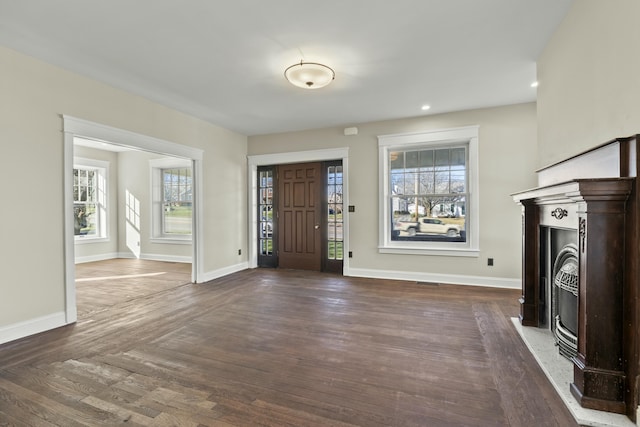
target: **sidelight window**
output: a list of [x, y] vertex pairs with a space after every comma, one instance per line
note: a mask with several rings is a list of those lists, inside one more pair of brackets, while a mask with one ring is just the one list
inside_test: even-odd
[[342, 165], [332, 165], [327, 167], [327, 258], [330, 260], [343, 260], [343, 180]]
[[273, 220], [274, 204], [274, 191], [273, 187], [274, 183], [273, 176], [274, 172], [273, 168], [262, 168], [259, 172], [259, 235], [259, 254], [262, 256], [272, 256], [274, 249], [274, 240], [273, 236], [274, 226]]

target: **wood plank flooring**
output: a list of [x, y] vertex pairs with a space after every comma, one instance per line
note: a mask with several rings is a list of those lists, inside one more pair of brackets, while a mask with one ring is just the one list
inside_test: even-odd
[[76, 287], [78, 315], [81, 319], [93, 312], [102, 310], [112, 305], [143, 297], [165, 290], [171, 289], [191, 282], [191, 263], [162, 262], [146, 260], [130, 259], [114, 259], [104, 261], [76, 264]]
[[[116, 296], [96, 309], [86, 307], [77, 324], [0, 346], [0, 425], [33, 426], [520, 426], [569, 426], [576, 425], [508, 319], [518, 314], [518, 291], [356, 278], [290, 270], [257, 269], [244, 271], [203, 284], [175, 285], [125, 298]], [[110, 270], [105, 266], [104, 277], [143, 274], [144, 265], [130, 267], [124, 263]]]

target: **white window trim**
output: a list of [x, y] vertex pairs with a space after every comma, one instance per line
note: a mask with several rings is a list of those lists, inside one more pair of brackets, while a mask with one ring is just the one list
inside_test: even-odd
[[172, 244], [182, 244], [187, 245], [192, 243], [192, 235], [172, 235], [164, 234], [162, 230], [162, 198], [163, 190], [161, 173], [163, 169], [192, 167], [192, 161], [187, 159], [175, 158], [161, 158], [159, 159], [153, 159], [149, 161], [151, 176], [151, 187], [150, 196], [152, 233], [149, 240], [151, 243]]
[[[475, 257], [479, 257], [479, 187], [478, 178], [479, 174], [478, 165], [479, 126], [469, 126], [465, 127], [378, 136], [379, 160], [379, 253]], [[450, 144], [455, 143], [468, 143], [468, 190], [469, 198], [467, 202], [466, 219], [466, 242], [427, 242], [391, 241], [391, 223], [389, 202], [390, 198], [389, 173], [389, 152], [395, 149], [407, 149], [420, 146]]]
[[74, 240], [76, 244], [81, 244], [102, 243], [110, 241], [109, 226], [109, 214], [108, 210], [109, 204], [109, 162], [93, 159], [74, 157], [74, 169], [80, 168], [83, 169], [97, 169], [98, 175], [103, 177], [105, 183], [104, 198], [102, 202], [98, 199], [99, 219], [99, 231], [96, 236], [74, 235]]

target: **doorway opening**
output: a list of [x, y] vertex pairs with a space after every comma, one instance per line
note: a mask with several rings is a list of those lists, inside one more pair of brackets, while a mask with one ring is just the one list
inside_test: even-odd
[[[83, 252], [84, 262], [110, 258], [121, 258], [140, 259], [142, 255], [140, 221], [153, 221], [149, 208], [143, 215], [140, 208], [140, 199], [146, 198], [150, 205], [158, 205], [157, 220], [164, 235], [145, 236], [145, 240], [162, 239], [173, 240], [174, 244], [182, 246], [182, 254], [164, 257], [156, 257], [158, 261], [165, 261], [189, 263], [190, 282], [198, 282], [201, 251], [200, 227], [202, 187], [201, 174], [202, 150], [98, 124], [64, 115], [64, 150], [65, 176], [64, 182], [65, 210], [65, 258], [66, 324], [77, 321], [78, 312], [76, 292], [76, 243], [79, 239], [85, 243], [93, 237], [97, 239], [96, 243], [112, 243], [102, 248], [102, 253], [92, 255], [91, 250]], [[130, 186], [119, 188], [110, 202], [114, 207], [111, 220], [102, 221], [101, 233], [91, 231], [97, 221], [85, 221], [79, 224], [74, 213], [91, 201], [79, 189], [88, 192], [91, 188], [89, 181], [90, 173], [78, 172], [75, 155], [75, 142], [78, 138], [104, 148], [109, 147], [113, 151], [137, 153], [141, 156], [148, 156], [179, 161], [182, 165], [168, 170], [172, 173], [158, 174], [161, 179], [164, 175], [177, 178], [168, 188], [179, 196], [178, 201], [169, 204], [171, 211], [165, 214], [163, 200], [153, 201], [154, 186], [150, 184], [133, 190]], [[134, 167], [126, 167], [127, 161], [117, 165], [128, 173], [139, 173], [151, 181], [153, 162], [147, 159], [147, 166], [144, 171], [136, 171]], [[188, 195], [189, 200], [185, 199], [187, 189], [181, 184], [189, 182]], [[105, 211], [96, 197], [96, 206]], [[136, 182], [135, 176], [127, 182]]]
[[[349, 227], [348, 205], [349, 201], [348, 186], [348, 148], [332, 149], [248, 156], [249, 226], [249, 267], [254, 268], [259, 266], [272, 267], [280, 266], [280, 254], [285, 243], [298, 247], [307, 247], [312, 243], [316, 243], [315, 235], [320, 235], [321, 246], [319, 258], [320, 264], [319, 270], [334, 272], [349, 276]], [[286, 203], [279, 200], [280, 192], [278, 186], [281, 185], [276, 169], [280, 167], [284, 168], [306, 163], [319, 163], [321, 166], [320, 179], [313, 179], [321, 183], [313, 200], [319, 200], [319, 215], [315, 210], [293, 209], [300, 206], [292, 206], [288, 213], [279, 212], [278, 203]], [[297, 185], [291, 181], [288, 195], [298, 195], [298, 201], [309, 195], [302, 179]], [[300, 220], [287, 223], [289, 227], [301, 227], [290, 229], [287, 236], [279, 223], [285, 213], [292, 218], [297, 216]], [[295, 174], [307, 175], [306, 171], [290, 171], [295, 182]], [[299, 268], [295, 262], [290, 268]]]
[[79, 319], [118, 303], [167, 290], [190, 282], [192, 263], [193, 182], [191, 162], [185, 159], [153, 153], [108, 143], [74, 137], [74, 158], [73, 177], [76, 303]]
[[258, 221], [257, 227], [258, 267], [275, 267], [339, 273], [343, 273], [344, 249], [343, 169], [342, 160], [331, 161], [259, 166], [257, 175]]

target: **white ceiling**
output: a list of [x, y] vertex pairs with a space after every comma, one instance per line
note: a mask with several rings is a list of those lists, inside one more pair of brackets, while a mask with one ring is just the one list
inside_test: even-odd
[[[184, 0], [0, 0], [0, 44], [246, 135], [253, 135], [334, 126], [350, 126], [358, 123], [534, 101], [536, 91], [529, 86], [536, 78], [536, 60], [568, 9], [572, 0]], [[284, 68], [301, 60], [326, 63], [336, 71], [336, 80], [326, 88], [309, 91], [292, 86], [283, 77]], [[425, 113], [420, 108], [426, 103], [433, 107]]]

